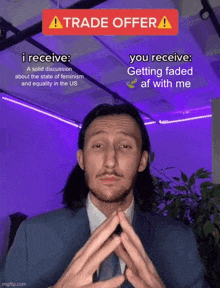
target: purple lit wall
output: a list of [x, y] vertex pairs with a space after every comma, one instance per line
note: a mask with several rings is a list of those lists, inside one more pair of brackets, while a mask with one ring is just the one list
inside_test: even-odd
[[[61, 195], [57, 193], [63, 188], [67, 177], [75, 162], [75, 156], [77, 149], [77, 143], [78, 129], [60, 121], [28, 109], [3, 100], [0, 103], [1, 114], [3, 118], [0, 129], [1, 145], [0, 149], [2, 174], [0, 204], [1, 202], [0, 229], [1, 233], [0, 238], [0, 261], [4, 254], [8, 245], [7, 241], [9, 233], [10, 224], [8, 215], [18, 212], [22, 212], [30, 217], [48, 211], [61, 207]], [[153, 167], [159, 169], [170, 166], [176, 167], [176, 169], [166, 172], [173, 176], [178, 176], [179, 170], [183, 170], [186, 174], [190, 174], [202, 167], [211, 170], [211, 118], [166, 125], [159, 125], [155, 124], [146, 126], [149, 132], [152, 145], [152, 149], [155, 153], [155, 160], [152, 166], [152, 173], [156, 172]]]
[[0, 105], [2, 121], [1, 120], [0, 134], [1, 142], [0, 146], [1, 158], [1, 173], [2, 177], [0, 191], [0, 207], [0, 261], [8, 245], [7, 241], [9, 233], [10, 223], [8, 215], [18, 212], [22, 212], [30, 217], [35, 215], [61, 207], [61, 194], [57, 194], [62, 190], [67, 177], [73, 166], [77, 149], [76, 141], [78, 134], [78, 129], [74, 127], [47, 116], [9, 102], [1, 100]]
[[148, 125], [147, 127], [151, 141], [152, 149], [155, 153], [155, 159], [152, 165], [152, 173], [158, 174], [154, 168], [159, 169], [163, 169], [167, 167], [175, 167], [175, 169], [167, 170], [165, 174], [180, 177], [180, 170], [182, 170], [185, 174], [190, 175], [198, 169], [204, 167], [211, 172], [212, 168], [212, 155], [211, 132], [212, 118], [206, 118], [197, 120], [165, 125]]

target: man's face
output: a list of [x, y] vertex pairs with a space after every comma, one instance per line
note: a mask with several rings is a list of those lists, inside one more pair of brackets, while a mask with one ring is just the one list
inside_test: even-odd
[[122, 114], [120, 115], [110, 115], [96, 118], [89, 126], [86, 131], [83, 151], [79, 149], [77, 156], [80, 167], [84, 170], [86, 182], [93, 196], [99, 201], [103, 202], [114, 203], [125, 200], [126, 196], [133, 193], [133, 186], [138, 172], [142, 172], [146, 168], [148, 156], [147, 152], [145, 151], [141, 154], [141, 146], [142, 142], [141, 137], [141, 133], [138, 125], [133, 118], [126, 114]]

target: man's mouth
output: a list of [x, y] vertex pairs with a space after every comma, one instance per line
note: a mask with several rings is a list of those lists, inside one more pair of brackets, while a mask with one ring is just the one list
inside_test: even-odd
[[104, 182], [109, 183], [115, 182], [121, 180], [119, 178], [113, 177], [103, 177], [100, 179]]

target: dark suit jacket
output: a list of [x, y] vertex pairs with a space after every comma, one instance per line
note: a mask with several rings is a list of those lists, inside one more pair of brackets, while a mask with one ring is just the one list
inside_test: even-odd
[[[68, 209], [60, 209], [44, 214], [23, 222], [18, 230], [13, 244], [8, 255], [5, 268], [4, 283], [26, 283], [25, 287], [38, 288], [42, 288], [51, 286], [55, 284], [61, 276], [76, 253], [86, 242], [90, 236], [90, 231], [88, 217], [86, 211], [86, 207], [72, 211]], [[164, 283], [167, 288], [198, 288], [207, 287], [203, 279], [204, 269], [198, 253], [197, 246], [194, 235], [191, 229], [178, 221], [149, 213], [142, 213], [135, 205], [135, 210], [133, 222], [134, 229], [140, 238], [146, 251], [151, 259]], [[122, 287], [132, 287], [127, 280]]]

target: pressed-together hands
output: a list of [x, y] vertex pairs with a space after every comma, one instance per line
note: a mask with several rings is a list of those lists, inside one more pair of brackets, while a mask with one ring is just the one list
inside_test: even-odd
[[116, 236], [111, 236], [114, 231], [119, 223], [119, 218], [115, 211], [107, 220], [95, 230], [89, 239], [86, 243], [76, 254], [67, 268], [64, 273], [54, 287], [55, 288], [89, 287], [93, 288], [104, 287], [102, 288], [118, 287], [124, 282], [125, 278], [124, 276], [116, 277], [107, 281], [93, 283], [93, 274], [98, 270], [100, 265], [105, 259], [109, 255], [113, 252], [120, 243], [120, 237]]
[[122, 243], [125, 249], [131, 260], [134, 264], [135, 269], [131, 269], [127, 263], [127, 268], [125, 274], [129, 282], [136, 288], [166, 288], [159, 276], [152, 262], [148, 256], [139, 238], [135, 232], [133, 228], [128, 221], [124, 213], [119, 211], [118, 215], [120, 219], [120, 224], [122, 228], [122, 232], [120, 236]]
[[[52, 288], [74, 288], [78, 287], [89, 288], [110, 288], [119, 287], [124, 282], [126, 277], [133, 286], [137, 288], [165, 288], [153, 264], [147, 255], [139, 238], [128, 221], [123, 211], [115, 211], [111, 216], [96, 229], [83, 247], [78, 251], [65, 271], [57, 283]], [[126, 268], [125, 275], [120, 275], [109, 280], [95, 283], [93, 283], [93, 275], [99, 269], [100, 264], [113, 252], [126, 263]], [[113, 234], [119, 223], [122, 229], [122, 232], [120, 236]]]

